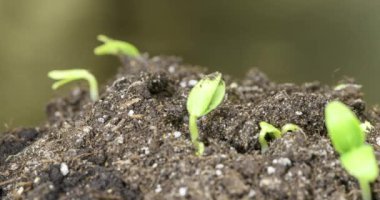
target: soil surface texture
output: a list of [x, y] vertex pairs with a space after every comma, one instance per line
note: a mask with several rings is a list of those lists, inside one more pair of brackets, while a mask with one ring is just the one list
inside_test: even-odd
[[[335, 199], [360, 199], [359, 184], [341, 167], [338, 155], [332, 147], [325, 128], [323, 112], [327, 102], [338, 99], [349, 105], [362, 121], [368, 120], [375, 128], [368, 133], [367, 142], [374, 146], [378, 160], [380, 160], [380, 108], [367, 108], [359, 88], [350, 78], [343, 81], [351, 85], [339, 91], [312, 81], [301, 85], [291, 84], [278, 84], [268, 79], [266, 75], [256, 69], [251, 69], [241, 81], [223, 74], [227, 89], [225, 99], [221, 105], [198, 121], [201, 138], [206, 147], [204, 156], [197, 157], [189, 136], [186, 102], [189, 91], [203, 75], [210, 73], [203, 68], [182, 64], [180, 59], [173, 57], [149, 57], [145, 55], [137, 59], [123, 58], [119, 73], [102, 88], [99, 101], [92, 103], [85, 88], [74, 88], [68, 96], [52, 100], [47, 106], [48, 121], [39, 127], [31, 129], [16, 129], [2, 135], [0, 149], [0, 194], [3, 199], [23, 199], [60, 200], [79, 199], [88, 200], [97, 199], [112, 200], [137, 199], [158, 200], [187, 199], [203, 200], [252, 199]], [[279, 127], [287, 123], [298, 124], [304, 131], [287, 133], [281, 138], [270, 142], [268, 151], [262, 153], [258, 142], [259, 124], [262, 120]], [[380, 184], [379, 179], [371, 185], [374, 199], [380, 199]]]

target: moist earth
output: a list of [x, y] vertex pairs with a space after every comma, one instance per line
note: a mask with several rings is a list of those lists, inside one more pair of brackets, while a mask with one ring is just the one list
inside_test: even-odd
[[[102, 88], [100, 100], [92, 103], [85, 88], [74, 88], [68, 96], [52, 100], [46, 107], [48, 120], [40, 126], [32, 129], [16, 129], [3, 134], [0, 143], [0, 194], [3, 199], [39, 199], [43, 200], [88, 199], [158, 199], [201, 199], [248, 199], [361, 199], [358, 182], [341, 167], [338, 156], [332, 147], [325, 128], [323, 114], [326, 103], [332, 100], [339, 100], [350, 106], [363, 122], [367, 119], [375, 128], [368, 133], [367, 142], [374, 146], [378, 161], [380, 146], [380, 109], [376, 107], [369, 108], [363, 100], [363, 94], [351, 79], [346, 79], [341, 83], [349, 83], [347, 87], [337, 90], [316, 82], [301, 84], [278, 84], [268, 79], [265, 74], [256, 69], [250, 70], [244, 79], [235, 79], [227, 75], [223, 76], [227, 86], [226, 96], [222, 104], [212, 112], [198, 120], [201, 138], [207, 148], [203, 157], [197, 157], [189, 136], [186, 102], [189, 91], [202, 76], [210, 72], [203, 68], [184, 64], [176, 57], [149, 57], [145, 55], [138, 58], [121, 58], [122, 66], [116, 76]], [[262, 120], [279, 127], [291, 122], [301, 127], [302, 131], [286, 133], [282, 138], [270, 141], [268, 151], [262, 153], [258, 141], [259, 125]], [[371, 185], [374, 199], [380, 199], [380, 185], [379, 178]]]

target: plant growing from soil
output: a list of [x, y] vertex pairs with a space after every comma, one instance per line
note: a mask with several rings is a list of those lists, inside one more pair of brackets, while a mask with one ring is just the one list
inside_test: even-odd
[[98, 35], [97, 39], [102, 42], [105, 43], [95, 48], [94, 51], [95, 55], [114, 55], [118, 56], [123, 55], [127, 56], [136, 57], [140, 55], [140, 53], [138, 49], [133, 45], [127, 42], [113, 39], [108, 37], [104, 35]]
[[266, 122], [263, 121], [259, 123], [261, 130], [259, 134], [259, 141], [261, 148], [262, 153], [264, 153], [268, 148], [268, 141], [266, 140], [274, 139], [278, 139], [282, 137], [282, 135], [288, 132], [292, 132], [301, 131], [303, 130], [298, 126], [294, 124], [289, 123], [282, 126], [281, 131], [279, 129], [272, 125]]
[[189, 94], [187, 101], [187, 109], [189, 113], [189, 128], [190, 132], [191, 140], [194, 145], [196, 149], [196, 155], [201, 156], [204, 151], [204, 144], [199, 141], [199, 134], [197, 126], [197, 119], [207, 114], [216, 108], [222, 101], [224, 97], [225, 93], [225, 84], [222, 78], [222, 74], [218, 72], [215, 72], [204, 77], [193, 87]]
[[54, 80], [58, 80], [52, 85], [52, 89], [55, 90], [64, 85], [70, 82], [77, 80], [83, 79], [88, 81], [90, 90], [90, 94], [91, 100], [96, 101], [98, 98], [98, 85], [96, 79], [89, 71], [82, 69], [73, 69], [69, 70], [55, 70], [51, 71], [48, 73], [48, 77]]
[[370, 182], [373, 182], [377, 178], [379, 171], [373, 147], [365, 143], [365, 133], [362, 128], [359, 120], [353, 112], [344, 104], [338, 101], [333, 101], [326, 106], [325, 115], [326, 126], [328, 130], [328, 134], [336, 151], [340, 154], [340, 161], [349, 174], [353, 176], [358, 180], [361, 190], [363, 200], [372, 200], [370, 186]]
[[302, 131], [302, 130], [299, 126], [294, 124], [288, 123], [289, 124], [284, 124], [286, 125], [282, 126], [281, 131], [282, 134], [284, 134], [288, 132], [293, 132]]
[[259, 134], [259, 142], [261, 147], [261, 151], [263, 152], [267, 151], [268, 147], [268, 143], [267, 139], [276, 139], [281, 138], [282, 135], [281, 131], [272, 125], [266, 122], [263, 121], [259, 123], [261, 130]]

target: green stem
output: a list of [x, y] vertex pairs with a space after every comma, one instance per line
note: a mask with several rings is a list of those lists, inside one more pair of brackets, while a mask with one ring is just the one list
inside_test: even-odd
[[86, 77], [87, 81], [89, 82], [90, 92], [90, 96], [92, 100], [93, 101], [94, 101], [98, 100], [99, 96], [98, 98], [98, 85], [96, 79], [92, 74], [88, 74]]
[[372, 200], [372, 198], [370, 186], [369, 182], [365, 180], [359, 180], [359, 184], [361, 189], [362, 197], [363, 200]]
[[197, 154], [199, 156], [203, 154], [204, 150], [204, 144], [198, 140], [199, 136], [199, 134], [197, 126], [197, 117], [195, 116], [190, 115], [189, 118], [189, 125], [191, 140], [195, 147], [197, 151], [196, 155]]

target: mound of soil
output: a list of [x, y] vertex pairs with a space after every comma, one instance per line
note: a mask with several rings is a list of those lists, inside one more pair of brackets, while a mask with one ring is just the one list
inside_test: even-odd
[[[380, 110], [375, 108], [367, 109], [361, 93], [358, 87], [347, 87], [341, 90], [335, 90], [315, 82], [301, 85], [289, 84], [278, 84], [271, 81], [262, 73], [255, 69], [249, 71], [243, 80], [235, 80], [227, 75], [222, 76], [228, 85], [224, 102], [214, 111], [199, 120], [200, 134], [206, 146], [205, 156], [196, 157], [189, 137], [186, 104], [187, 95], [194, 84], [206, 73], [205, 69], [183, 65], [177, 57], [155, 57], [150, 59], [145, 56], [137, 59], [123, 58], [123, 64], [115, 78], [104, 87], [99, 101], [92, 103], [89, 99], [86, 91], [79, 88], [74, 89], [68, 97], [54, 99], [47, 107], [48, 122], [39, 128], [16, 130], [3, 135], [0, 148], [0, 182], [2, 199], [167, 199], [221, 199], [360, 199], [360, 193], [357, 181], [346, 173], [340, 165], [337, 154], [332, 147], [327, 135], [323, 117], [323, 109], [328, 101], [339, 99], [351, 107], [361, 119], [370, 121], [375, 127], [368, 135], [367, 142], [373, 145], [379, 158], [380, 140], [379, 129]], [[272, 141], [267, 152], [261, 153], [258, 141], [259, 121], [265, 121], [279, 127], [287, 123], [294, 123], [302, 128], [304, 132], [292, 132], [285, 134], [283, 138]], [[380, 184], [378, 179], [372, 186], [374, 199], [380, 199]]]

